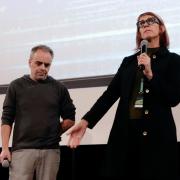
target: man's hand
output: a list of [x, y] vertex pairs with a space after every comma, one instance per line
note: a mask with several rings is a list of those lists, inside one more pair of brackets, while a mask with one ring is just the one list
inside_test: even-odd
[[11, 161], [11, 154], [9, 150], [9, 148], [5, 149], [3, 149], [0, 155], [0, 162], [2, 163], [4, 159], [8, 159], [8, 161]]

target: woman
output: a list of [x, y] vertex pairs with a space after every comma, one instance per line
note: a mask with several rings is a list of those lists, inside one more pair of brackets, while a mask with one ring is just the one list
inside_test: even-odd
[[[103, 166], [104, 170], [103, 174], [112, 179], [121, 179], [123, 180], [131, 178], [145, 180], [160, 180], [169, 179], [173, 180], [177, 179], [178, 170], [177, 161], [177, 144], [176, 129], [172, 113], [171, 108], [177, 105], [180, 101], [180, 56], [168, 50], [169, 44], [169, 37], [164, 22], [159, 16], [152, 12], [145, 12], [138, 17], [137, 22], [136, 45], [138, 50], [142, 40], [148, 40], [148, 51], [143, 53], [139, 51], [129, 57], [125, 57], [118, 71], [111, 82], [108, 87], [102, 95], [87, 113], [83, 116], [82, 120], [69, 131], [70, 138], [68, 144], [72, 148], [77, 147], [85, 132], [87, 127], [93, 128], [119, 97], [120, 99], [116, 113], [114, 122], [110, 134], [108, 142], [106, 164]], [[140, 71], [138, 67], [144, 67]]]

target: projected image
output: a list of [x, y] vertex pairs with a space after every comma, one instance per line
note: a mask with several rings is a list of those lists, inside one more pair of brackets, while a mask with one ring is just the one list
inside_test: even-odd
[[[171, 1], [165, 0], [157, 1], [141, 0], [136, 1], [132, 0], [39, 0], [32, 0], [28, 1], [22, 0], [0, 0], [0, 20], [1, 24], [0, 33], [0, 76], [0, 89], [4, 87], [15, 79], [29, 73], [28, 61], [31, 48], [36, 45], [43, 44], [50, 46], [54, 51], [55, 54], [52, 66], [50, 70], [50, 75], [59, 80], [66, 79], [96, 76], [107, 75], [115, 74], [124, 57], [133, 54], [135, 47], [136, 19], [139, 14], [147, 11], [151, 11], [160, 15], [165, 22], [170, 38], [170, 51], [180, 54], [180, 0]], [[71, 96], [77, 108], [77, 120], [80, 120], [82, 116], [93, 104], [96, 100], [104, 91], [106, 87], [91, 87], [89, 88], [70, 89]], [[98, 123], [92, 130], [88, 129], [84, 139], [82, 140], [82, 144], [106, 144], [108, 139], [109, 133], [113, 123], [117, 103], [116, 103], [106, 115], [103, 120]], [[179, 119], [180, 115], [179, 106], [173, 109], [177, 130], [178, 141], [180, 141], [180, 123]], [[4, 100], [5, 94], [1, 94], [0, 99], [0, 115], [2, 112], [2, 104]], [[67, 144], [68, 137], [65, 133], [62, 138], [62, 144]]]
[[176, 0], [172, 2], [167, 0], [153, 2], [146, 0], [133, 1], [133, 0], [126, 1], [122, 0], [70, 0], [66, 1], [52, 0], [33, 0], [29, 1], [17, 0], [12, 1], [8, 0], [2, 0], [0, 3], [0, 19], [1, 23], [0, 34], [0, 50], [1, 62], [0, 71], [1, 73], [0, 84], [7, 84], [12, 80], [24, 74], [29, 74], [28, 63], [29, 53], [32, 46], [39, 44], [45, 44], [51, 46], [55, 53], [55, 56], [52, 68], [50, 72], [55, 78], [60, 79], [83, 77], [114, 74], [121, 63], [123, 57], [134, 53], [135, 43], [136, 19], [139, 14], [145, 11], [152, 11], [160, 15], [165, 21], [170, 36], [171, 42], [170, 50], [180, 53], [180, 33], [179, 28], [180, 24], [179, 19], [180, 1]]

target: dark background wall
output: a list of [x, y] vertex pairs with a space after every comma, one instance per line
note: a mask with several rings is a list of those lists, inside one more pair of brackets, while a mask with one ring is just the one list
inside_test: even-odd
[[[106, 148], [106, 145], [82, 145], [77, 148], [73, 150], [66, 146], [61, 146], [61, 159], [57, 180], [90, 180], [102, 178], [99, 173], [100, 171], [101, 165]], [[0, 180], [8, 180], [9, 169], [0, 167]], [[180, 156], [180, 143], [178, 143], [179, 153], [179, 158]], [[179, 159], [179, 164], [180, 162], [180, 157]], [[179, 173], [180, 171], [180, 166], [179, 168]]]

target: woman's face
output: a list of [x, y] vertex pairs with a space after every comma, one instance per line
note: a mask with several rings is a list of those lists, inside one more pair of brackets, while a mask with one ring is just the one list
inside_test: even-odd
[[147, 39], [149, 41], [153, 40], [157, 40], [159, 43], [160, 30], [161, 32], [160, 28], [159, 21], [156, 17], [149, 15], [145, 15], [141, 17], [140, 18], [137, 24], [139, 29], [140, 34], [142, 39]]

